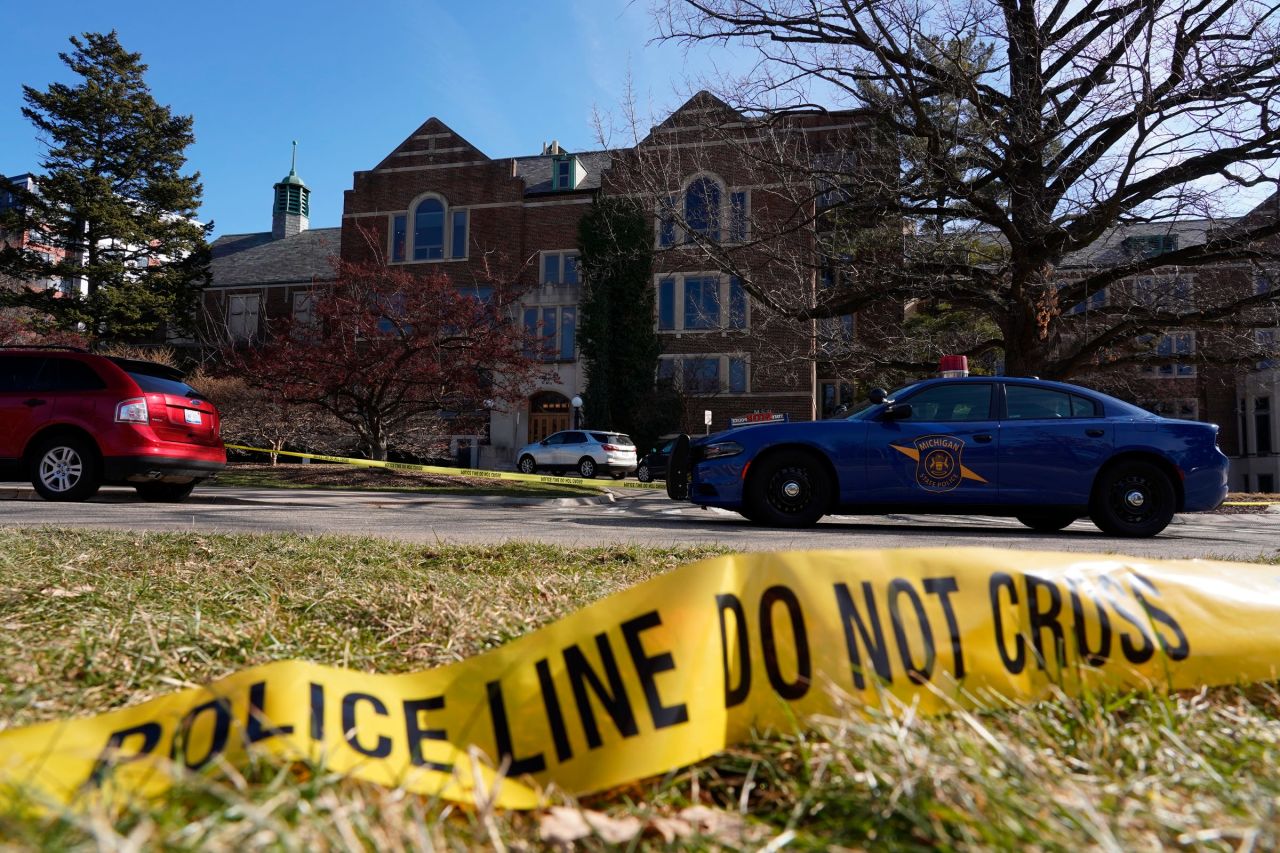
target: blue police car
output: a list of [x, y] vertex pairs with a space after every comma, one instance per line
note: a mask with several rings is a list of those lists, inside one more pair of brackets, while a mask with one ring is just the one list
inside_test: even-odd
[[1226, 498], [1228, 459], [1217, 446], [1217, 425], [1163, 418], [1107, 395], [1069, 384], [1014, 377], [954, 377], [921, 381], [890, 394], [874, 388], [865, 407], [843, 419], [747, 426], [696, 439], [678, 437], [669, 462], [667, 488], [670, 498], [737, 511], [755, 523], [787, 527], [811, 526], [828, 513], [869, 514], [916, 512], [1013, 516], [1036, 531], [1057, 531], [1086, 515], [1108, 535], [1152, 537], [1168, 526], [1175, 512], [1212, 511]]

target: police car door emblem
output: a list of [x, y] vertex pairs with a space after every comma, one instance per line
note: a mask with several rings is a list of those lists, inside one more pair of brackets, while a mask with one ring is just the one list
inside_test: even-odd
[[915, 477], [917, 484], [929, 492], [941, 493], [953, 490], [965, 479], [983, 483], [988, 481], [962, 464], [962, 454], [965, 442], [953, 436], [943, 435], [926, 435], [912, 440], [913, 448], [893, 444], [889, 446], [916, 462]]

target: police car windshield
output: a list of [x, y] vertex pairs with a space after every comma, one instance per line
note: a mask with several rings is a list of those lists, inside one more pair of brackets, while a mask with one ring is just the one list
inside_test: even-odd
[[[868, 400], [863, 400], [857, 404], [853, 410], [845, 419], [850, 420], [858, 420], [866, 418], [873, 412], [878, 410], [881, 404], [875, 404]], [[913, 385], [905, 386], [889, 393], [886, 398], [887, 401], [892, 401], [898, 399], [900, 395], [906, 392], [919, 383], [914, 383]]]

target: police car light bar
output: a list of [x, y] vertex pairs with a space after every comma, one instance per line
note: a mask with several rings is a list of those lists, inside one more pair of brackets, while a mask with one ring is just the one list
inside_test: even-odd
[[946, 355], [941, 357], [939, 364], [939, 373], [942, 378], [950, 378], [967, 377], [969, 374], [967, 363], [967, 356], [961, 355]]

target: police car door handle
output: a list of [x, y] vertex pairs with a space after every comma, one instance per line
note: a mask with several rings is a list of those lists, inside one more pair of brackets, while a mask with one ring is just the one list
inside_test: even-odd
[[989, 434], [977, 434], [973, 436], [974, 440], [980, 443], [987, 443], [992, 442], [993, 436]]
[[1085, 434], [1090, 437], [1099, 438], [1105, 436], [1105, 430], [1100, 428], [1089, 428], [1085, 430]]

